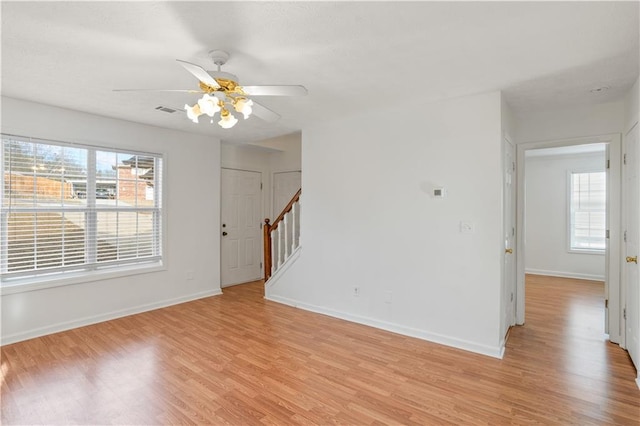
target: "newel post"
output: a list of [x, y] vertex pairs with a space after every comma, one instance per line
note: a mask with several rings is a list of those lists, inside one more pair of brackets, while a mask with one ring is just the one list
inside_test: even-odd
[[265, 281], [269, 279], [271, 275], [272, 256], [271, 251], [272, 244], [271, 243], [271, 230], [270, 219], [266, 218], [264, 221], [263, 230], [263, 236], [264, 268], [264, 277]]

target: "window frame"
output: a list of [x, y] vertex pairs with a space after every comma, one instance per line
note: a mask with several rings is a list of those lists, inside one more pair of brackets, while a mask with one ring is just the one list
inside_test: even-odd
[[[0, 201], [0, 241], [2, 248], [1, 259], [8, 259], [8, 243], [7, 216], [13, 212], [44, 212], [48, 211], [65, 212], [85, 212], [85, 232], [95, 237], [85, 240], [85, 262], [81, 264], [51, 269], [22, 271], [17, 273], [0, 272], [0, 294], [10, 294], [38, 289], [95, 281], [166, 270], [166, 195], [166, 155], [161, 152], [149, 152], [112, 146], [102, 146], [80, 143], [67, 142], [12, 134], [2, 132], [2, 140], [9, 139], [31, 143], [82, 149], [87, 151], [87, 181], [86, 188], [88, 196], [86, 205], [79, 207], [66, 207], [62, 205], [51, 208], [40, 208], [36, 206], [23, 208], [13, 208], [4, 204], [5, 179], [4, 166], [4, 143], [0, 144], [2, 164], [0, 164], [0, 193], [3, 198]], [[109, 152], [137, 156], [145, 156], [154, 158], [154, 162], [161, 161], [156, 167], [161, 171], [154, 181], [154, 206], [118, 207], [96, 207], [96, 198], [95, 189], [97, 180], [96, 159], [96, 152]], [[134, 258], [122, 260], [89, 263], [88, 254], [97, 243], [97, 215], [102, 212], [128, 212], [150, 211], [155, 213], [152, 220], [154, 230], [152, 241], [158, 254], [147, 258]]]
[[572, 183], [574, 174], [605, 173], [605, 204], [603, 209], [605, 216], [605, 232], [606, 234], [607, 223], [607, 198], [608, 184], [606, 181], [608, 177], [605, 169], [591, 168], [579, 169], [581, 168], [567, 170], [567, 192], [566, 196], [567, 206], [567, 219], [566, 223], [567, 227], [566, 239], [566, 248], [568, 253], [577, 254], [605, 255], [607, 242], [606, 235], [604, 239], [605, 247], [601, 249], [595, 248], [576, 248], [572, 247], [573, 222], [572, 213], [572, 202], [573, 190]]

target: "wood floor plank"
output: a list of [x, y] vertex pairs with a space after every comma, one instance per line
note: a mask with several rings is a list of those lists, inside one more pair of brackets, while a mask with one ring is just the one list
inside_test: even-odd
[[640, 393], [634, 381], [635, 370], [625, 350], [604, 340], [603, 282], [527, 276], [526, 325], [511, 329], [504, 359], [499, 360], [265, 301], [261, 282], [225, 288], [222, 295], [1, 347], [2, 384], [1, 391], [2, 424], [173, 424], [284, 425], [339, 424], [343, 425], [416, 424], [593, 424], [640, 425]]

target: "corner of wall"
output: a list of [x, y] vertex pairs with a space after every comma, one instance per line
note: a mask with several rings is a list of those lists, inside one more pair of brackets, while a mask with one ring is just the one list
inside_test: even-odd
[[514, 115], [511, 107], [508, 103], [505, 97], [503, 92], [500, 92], [500, 100], [501, 122], [502, 136], [514, 144], [516, 143], [515, 138], [515, 124]]
[[624, 133], [626, 134], [635, 124], [639, 122], [640, 118], [640, 78], [636, 80], [636, 81], [631, 89], [625, 98], [625, 122]]

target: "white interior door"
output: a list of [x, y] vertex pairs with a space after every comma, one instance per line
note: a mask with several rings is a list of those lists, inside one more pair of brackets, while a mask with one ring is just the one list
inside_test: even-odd
[[290, 172], [280, 172], [274, 173], [273, 180], [273, 215], [272, 220], [276, 218], [292, 198], [301, 187], [301, 171], [292, 171]]
[[228, 169], [221, 169], [221, 283], [222, 287], [261, 279], [261, 246], [262, 242], [261, 227], [261, 174], [256, 172]]
[[515, 179], [516, 175], [515, 150], [513, 145], [506, 139], [504, 139], [503, 148], [504, 155], [503, 166], [504, 171], [503, 182], [504, 209], [503, 216], [504, 254], [503, 289], [504, 313], [503, 324], [503, 337], [511, 325], [515, 324], [516, 283], [515, 252], [515, 239], [516, 231], [515, 227], [516, 215], [516, 183]]
[[640, 219], [640, 191], [639, 172], [640, 168], [638, 126], [637, 124], [628, 134], [625, 139], [624, 162], [625, 202], [625, 236], [624, 240], [625, 252], [626, 313], [625, 336], [626, 347], [636, 367], [640, 369], [640, 275], [638, 271], [638, 258], [640, 243], [639, 223]]

